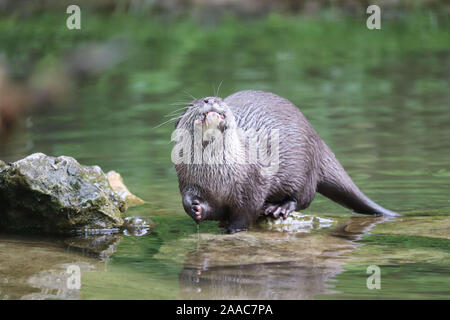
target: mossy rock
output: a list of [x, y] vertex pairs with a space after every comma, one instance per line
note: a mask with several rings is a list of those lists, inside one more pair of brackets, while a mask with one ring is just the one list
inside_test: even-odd
[[0, 228], [11, 230], [33, 230], [51, 233], [66, 233], [81, 229], [108, 229], [121, 227], [123, 223], [122, 212], [126, 211], [126, 204], [114, 191], [111, 187], [106, 176], [98, 166], [82, 166], [73, 158], [65, 156], [57, 157], [50, 157], [38, 152], [9, 165], [0, 164]]

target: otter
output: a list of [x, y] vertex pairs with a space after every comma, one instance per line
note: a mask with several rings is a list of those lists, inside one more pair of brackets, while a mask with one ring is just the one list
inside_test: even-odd
[[[174, 161], [179, 183], [184, 210], [197, 223], [206, 220], [218, 220], [231, 233], [247, 230], [262, 215], [285, 219], [292, 211], [306, 209], [311, 203], [318, 192], [345, 207], [357, 213], [374, 215], [395, 216], [399, 214], [382, 207], [365, 196], [354, 183], [329, 148], [312, 127], [300, 110], [291, 102], [273, 93], [262, 91], [247, 90], [235, 93], [223, 99], [215, 96], [202, 98], [194, 100], [177, 119], [175, 126], [177, 134], [172, 136], [179, 146], [171, 153], [188, 161]], [[250, 160], [248, 149], [256, 146], [267, 147], [267, 154], [276, 156], [277, 167], [269, 173], [264, 170], [268, 164]], [[193, 142], [191, 138], [200, 133], [200, 143]], [[214, 156], [213, 145], [222, 151]], [[180, 139], [180, 131], [189, 137], [184, 139]], [[264, 135], [271, 132], [278, 133], [269, 138]], [[224, 134], [225, 139], [220, 137], [216, 132]], [[209, 161], [214, 158], [227, 161]], [[277, 142], [274, 147], [270, 142]]]

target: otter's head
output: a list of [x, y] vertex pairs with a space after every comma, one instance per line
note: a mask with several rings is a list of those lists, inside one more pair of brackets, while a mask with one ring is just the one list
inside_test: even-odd
[[190, 131], [194, 130], [194, 126], [201, 126], [204, 131], [211, 129], [217, 129], [223, 132], [225, 130], [235, 126], [235, 121], [232, 113], [230, 109], [222, 99], [218, 97], [206, 97], [204, 98], [200, 98], [194, 101], [189, 105], [184, 113], [180, 117], [176, 123], [174, 128], [182, 128]]

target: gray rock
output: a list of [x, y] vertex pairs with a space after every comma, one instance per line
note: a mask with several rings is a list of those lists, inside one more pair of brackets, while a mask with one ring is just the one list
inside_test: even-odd
[[5, 228], [9, 230], [34, 230], [52, 233], [62, 233], [82, 229], [109, 229], [123, 226], [122, 212], [126, 211], [126, 205], [112, 189], [106, 176], [98, 166], [82, 166], [74, 158], [63, 156], [55, 158], [40, 153], [36, 153], [14, 163], [7, 165], [1, 161], [0, 166], [0, 228]]

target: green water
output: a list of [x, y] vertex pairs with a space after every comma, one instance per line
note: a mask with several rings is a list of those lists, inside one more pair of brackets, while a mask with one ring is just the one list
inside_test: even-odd
[[[147, 299], [246, 298], [275, 299], [295, 299], [450, 298], [450, 161], [449, 52], [448, 21], [424, 12], [384, 23], [381, 31], [366, 30], [364, 18], [344, 21], [330, 16], [311, 18], [271, 16], [265, 19], [245, 22], [230, 18], [217, 25], [199, 25], [194, 22], [119, 16], [111, 17], [88, 15], [80, 32], [67, 30], [60, 16], [50, 14], [18, 21], [11, 18], [0, 18], [0, 50], [12, 65], [11, 72], [19, 79], [57, 64], [63, 52], [83, 43], [116, 39], [127, 44], [126, 58], [119, 64], [99, 74], [79, 80], [74, 92], [52, 108], [36, 111], [0, 142], [0, 160], [14, 161], [34, 152], [75, 157], [80, 163], [120, 172], [130, 190], [150, 204], [128, 210], [127, 215], [149, 216], [158, 226], [143, 237], [118, 236], [113, 254], [104, 260], [68, 248], [62, 239], [0, 235], [0, 298]], [[170, 160], [172, 123], [154, 128], [168, 119], [164, 116], [181, 107], [177, 102], [191, 100], [190, 96], [210, 96], [221, 82], [221, 97], [243, 89], [269, 90], [287, 98], [298, 106], [332, 150], [360, 188], [375, 201], [405, 215], [389, 222], [353, 214], [319, 195], [305, 214], [331, 220], [329, 224], [315, 224], [291, 232], [269, 231], [258, 226], [249, 232], [230, 236], [223, 235], [215, 222], [202, 223], [199, 230], [182, 209], [175, 171]], [[66, 267], [71, 264], [78, 264], [82, 270], [81, 289], [64, 289], [59, 283]], [[381, 271], [381, 289], [369, 290], [366, 285], [369, 265], [379, 266]]]

